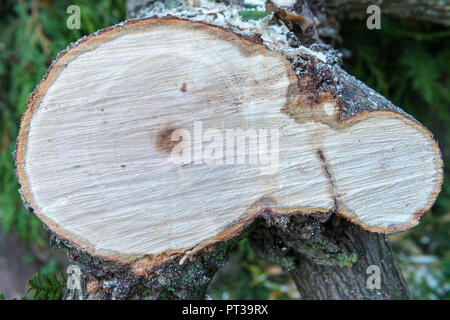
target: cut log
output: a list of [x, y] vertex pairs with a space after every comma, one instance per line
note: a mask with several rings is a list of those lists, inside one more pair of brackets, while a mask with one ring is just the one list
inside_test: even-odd
[[273, 215], [331, 212], [342, 216], [370, 231], [388, 233], [404, 230], [417, 224], [421, 215], [434, 203], [442, 182], [442, 162], [439, 149], [430, 132], [412, 118], [400, 112], [384, 110], [365, 111], [343, 119], [342, 101], [329, 94], [323, 94], [312, 104], [303, 78], [297, 76], [290, 62], [279, 53], [271, 51], [258, 41], [207, 24], [171, 18], [159, 19], [154, 18], [134, 21], [106, 29], [84, 39], [60, 55], [29, 99], [18, 139], [16, 159], [18, 176], [24, 201], [51, 231], [92, 255], [105, 259], [126, 262], [149, 256], [179, 254], [235, 237], [261, 214], [270, 210]]

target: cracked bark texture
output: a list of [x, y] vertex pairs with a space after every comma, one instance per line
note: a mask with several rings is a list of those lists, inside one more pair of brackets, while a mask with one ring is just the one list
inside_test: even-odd
[[[292, 276], [303, 300], [340, 300], [367, 299], [371, 300], [392, 299], [410, 299], [409, 293], [401, 272], [396, 265], [391, 249], [385, 236], [366, 231], [339, 217], [333, 216], [320, 215], [308, 217], [291, 217], [290, 221], [286, 230], [263, 227], [252, 232], [249, 237], [252, 246], [259, 255], [264, 257], [272, 262], [280, 264]], [[379, 286], [370, 276], [374, 274], [374, 265], [379, 276]]]
[[[391, 249], [385, 236], [376, 234], [362, 230], [361, 228], [342, 219], [337, 219], [333, 227], [326, 229], [339, 244], [339, 248], [344, 248], [353, 254], [353, 258], [356, 254], [356, 262], [350, 266], [345, 264], [345, 257], [339, 261], [337, 265], [331, 266], [317, 263], [303, 256], [296, 260], [295, 269], [290, 272], [303, 299], [368, 299], [372, 300], [383, 299], [410, 299], [406, 284], [399, 269], [396, 265]], [[375, 266], [379, 268], [380, 284], [376, 287], [369, 277], [375, 272], [368, 267]]]
[[64, 298], [68, 300], [154, 300], [161, 299], [165, 300], [192, 299], [204, 299], [208, 286], [214, 275], [219, 269], [224, 267], [228, 259], [229, 249], [238, 239], [222, 243], [212, 248], [206, 248], [191, 258], [181, 261], [180, 257], [168, 258], [154, 267], [146, 268], [137, 273], [126, 264], [91, 256], [84, 250], [73, 246], [69, 241], [62, 239], [55, 234], [48, 230], [51, 236], [50, 244], [55, 248], [64, 250], [73, 264], [79, 267], [81, 274], [79, 285], [72, 288], [68, 288]]

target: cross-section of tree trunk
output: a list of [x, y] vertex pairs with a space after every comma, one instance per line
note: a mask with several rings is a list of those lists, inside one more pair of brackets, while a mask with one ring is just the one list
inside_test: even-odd
[[[275, 217], [329, 213], [341, 216], [369, 231], [387, 233], [404, 230], [417, 224], [421, 215], [434, 203], [442, 182], [442, 163], [440, 151], [430, 132], [414, 119], [388, 103], [380, 108], [360, 104], [353, 97], [362, 87], [353, 79], [336, 71], [330, 84], [317, 80], [331, 74], [325, 63], [329, 56], [304, 47], [296, 53], [278, 49], [262, 38], [247, 36], [204, 23], [174, 18], [151, 18], [135, 20], [105, 29], [80, 41], [58, 56], [43, 80], [29, 98], [17, 143], [16, 164], [24, 202], [66, 246], [74, 248], [78, 255], [113, 265], [96, 271], [98, 276], [110, 271], [128, 269], [128, 279], [135, 279], [172, 262], [183, 265], [190, 256], [215, 252], [218, 246], [238, 237], [260, 217]], [[310, 59], [309, 70], [299, 72], [299, 60]], [[367, 94], [379, 102], [379, 97], [367, 88]], [[213, 266], [198, 278], [212, 274]]]

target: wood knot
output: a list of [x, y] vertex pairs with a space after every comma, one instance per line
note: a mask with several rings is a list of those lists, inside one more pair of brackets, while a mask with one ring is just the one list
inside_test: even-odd
[[172, 135], [175, 130], [177, 130], [177, 128], [173, 127], [168, 127], [163, 130], [159, 132], [157, 137], [156, 144], [156, 149], [162, 152], [169, 153], [171, 153], [172, 149], [180, 142], [183, 141], [183, 137], [181, 135], [177, 140], [173, 141], [172, 139]]

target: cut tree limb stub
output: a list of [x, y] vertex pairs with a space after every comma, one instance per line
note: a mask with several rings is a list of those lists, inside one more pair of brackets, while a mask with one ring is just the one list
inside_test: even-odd
[[[342, 101], [332, 94], [322, 94], [312, 103], [305, 95], [302, 76], [297, 76], [289, 61], [280, 53], [269, 50], [254, 38], [245, 37], [211, 25], [174, 18], [136, 20], [106, 29], [80, 41], [58, 56], [41, 83], [30, 96], [21, 124], [16, 153], [17, 173], [24, 202], [54, 233], [94, 256], [128, 263], [145, 256], [181, 254], [236, 236], [264, 210], [270, 210], [274, 215], [334, 212], [371, 231], [386, 233], [404, 230], [417, 224], [422, 214], [432, 206], [439, 192], [443, 177], [441, 154], [432, 134], [418, 122], [403, 113], [385, 110], [364, 111], [342, 120]], [[237, 140], [236, 150], [251, 150], [251, 134], [266, 131], [270, 134], [270, 161], [265, 163], [241, 164], [227, 162], [226, 131], [238, 129], [247, 133], [246, 139]], [[192, 162], [173, 162], [174, 149], [184, 146], [183, 154], [192, 147]], [[215, 144], [223, 136], [223, 158], [218, 147], [214, 150], [215, 163], [205, 161], [206, 150], [211, 150], [213, 136]], [[198, 146], [198, 131], [203, 145]], [[186, 131], [193, 141], [187, 141]]]

